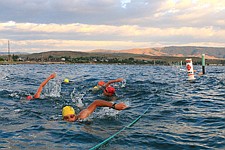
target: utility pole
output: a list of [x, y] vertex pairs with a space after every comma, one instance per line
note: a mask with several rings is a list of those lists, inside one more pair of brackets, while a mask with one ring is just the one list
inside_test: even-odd
[[10, 43], [8, 39], [8, 62], [11, 62], [11, 58], [10, 49]]

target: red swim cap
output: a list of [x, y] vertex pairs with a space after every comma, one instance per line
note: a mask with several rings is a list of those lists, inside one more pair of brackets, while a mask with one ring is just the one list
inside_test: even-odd
[[111, 87], [107, 87], [106, 90], [106, 92], [109, 93], [114, 94], [115, 92], [115, 88], [110, 86]]
[[106, 83], [105, 82], [101, 80], [101, 81], [98, 82], [99, 87], [100, 86], [102, 86]]
[[27, 100], [31, 100], [33, 97], [30, 95], [29, 94], [26, 98]]

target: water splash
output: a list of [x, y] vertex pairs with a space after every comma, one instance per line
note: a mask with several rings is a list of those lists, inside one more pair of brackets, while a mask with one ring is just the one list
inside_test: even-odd
[[122, 82], [121, 83], [121, 87], [123, 87], [121, 88], [126, 87], [126, 80], [124, 78]]
[[82, 108], [84, 106], [83, 102], [83, 98], [85, 94], [83, 93], [78, 92], [76, 89], [77, 88], [74, 88], [70, 95], [71, 96], [71, 100], [74, 102], [77, 107]]
[[112, 83], [111, 85], [114, 87], [118, 88], [122, 88], [126, 87], [126, 80], [124, 79], [120, 82]]
[[61, 83], [58, 79], [58, 81], [52, 81], [48, 82], [48, 83], [45, 87], [44, 96], [55, 97], [60, 97], [61, 87]]
[[19, 94], [15, 92], [14, 93], [10, 93], [9, 96], [15, 98], [20, 98]]
[[104, 107], [97, 112], [95, 112], [95, 114], [97, 117], [98, 118], [112, 117], [116, 117], [119, 113], [120, 111], [110, 108], [106, 107]]

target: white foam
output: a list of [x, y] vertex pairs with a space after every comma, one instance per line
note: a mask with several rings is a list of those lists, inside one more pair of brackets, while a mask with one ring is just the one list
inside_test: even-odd
[[83, 101], [82, 101], [85, 94], [83, 93], [78, 92], [75, 87], [70, 95], [71, 97], [71, 99], [75, 104], [77, 107], [82, 108], [84, 106]]
[[59, 81], [52, 80], [50, 81], [46, 84], [44, 94], [45, 96], [54, 97], [60, 97], [61, 89], [61, 82]]
[[116, 117], [117, 115], [117, 113], [118, 115], [120, 111], [110, 108], [106, 107], [104, 107], [97, 112], [95, 112], [95, 116], [96, 114], [98, 118], [112, 117]]

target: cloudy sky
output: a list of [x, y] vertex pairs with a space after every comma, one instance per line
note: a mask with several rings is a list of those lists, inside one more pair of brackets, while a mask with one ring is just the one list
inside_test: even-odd
[[7, 41], [10, 40], [11, 51], [32, 52], [40, 52], [54, 50], [66, 50], [83, 51], [97, 49], [108, 49], [115, 50], [135, 48], [161, 47], [166, 46], [204, 46], [225, 47], [225, 0], [0, 0], [0, 51], [7, 51]]

